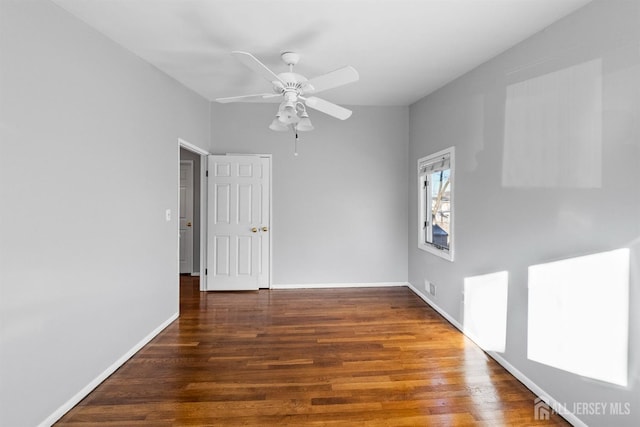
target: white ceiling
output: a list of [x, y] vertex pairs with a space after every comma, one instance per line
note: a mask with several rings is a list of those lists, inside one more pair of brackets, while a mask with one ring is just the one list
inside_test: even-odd
[[240, 50], [252, 53], [276, 73], [287, 71], [279, 56], [281, 51], [292, 50], [302, 54], [295, 71], [311, 78], [350, 64], [360, 72], [360, 82], [323, 92], [321, 96], [331, 101], [348, 105], [409, 105], [585, 4], [591, 0], [260, 0], [53, 0], [58, 4], [123, 46], [209, 100], [221, 97], [270, 92], [270, 84], [234, 59], [230, 51]]

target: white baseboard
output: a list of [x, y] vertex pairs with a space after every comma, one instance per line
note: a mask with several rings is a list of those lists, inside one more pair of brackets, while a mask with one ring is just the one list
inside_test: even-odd
[[588, 425], [575, 415], [568, 410], [565, 406], [553, 398], [540, 387], [507, 361], [500, 355], [494, 352], [485, 352], [490, 356], [498, 363], [501, 365], [515, 377], [535, 394], [543, 400], [546, 404], [552, 408], [562, 408], [561, 416], [574, 426], [579, 427], [588, 427]]
[[189, 274], [192, 276], [200, 276], [200, 272], [193, 272]]
[[48, 427], [52, 425], [64, 415], [85, 397], [143, 347], [155, 337], [170, 324], [178, 318], [179, 314], [177, 312], [159, 326], [135, 345], [121, 357], [82, 389], [45, 419], [40, 423], [38, 427]]
[[[568, 411], [564, 405], [552, 397], [524, 374], [512, 365], [499, 354], [495, 352], [489, 352], [485, 351], [485, 353], [495, 360], [499, 364], [503, 367], [530, 390], [552, 408], [562, 408], [562, 417], [574, 426], [579, 427], [589, 427], [574, 414]], [[463, 326], [447, 313], [410, 283], [408, 283], [408, 287], [419, 297], [422, 299], [432, 308], [464, 334]], [[534, 402], [532, 402], [532, 412], [534, 409]]]
[[351, 288], [374, 287], [397, 287], [408, 286], [408, 282], [374, 282], [372, 283], [327, 283], [305, 284], [272, 284], [270, 288], [273, 289], [314, 289], [337, 288]]
[[408, 286], [416, 295], [422, 299], [437, 312], [449, 322], [462, 332], [463, 332], [463, 328], [461, 324], [447, 313], [431, 300], [423, 294], [415, 287], [409, 282]]

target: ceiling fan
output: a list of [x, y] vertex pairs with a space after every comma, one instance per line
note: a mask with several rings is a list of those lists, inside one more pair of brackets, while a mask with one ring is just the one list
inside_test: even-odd
[[289, 71], [276, 74], [250, 53], [239, 51], [232, 51], [233, 55], [248, 68], [256, 72], [272, 84], [272, 92], [266, 93], [220, 98], [215, 99], [219, 103], [242, 102], [250, 102], [259, 100], [279, 97], [283, 98], [275, 118], [269, 128], [276, 131], [285, 131], [289, 130], [300, 131], [314, 130], [305, 107], [320, 111], [338, 119], [345, 120], [351, 116], [353, 111], [315, 96], [307, 96], [354, 82], [359, 79], [359, 74], [353, 67], [347, 66], [320, 76], [310, 79], [293, 72], [293, 68], [299, 61], [300, 55], [294, 52], [285, 51], [281, 54], [281, 58], [289, 67]]

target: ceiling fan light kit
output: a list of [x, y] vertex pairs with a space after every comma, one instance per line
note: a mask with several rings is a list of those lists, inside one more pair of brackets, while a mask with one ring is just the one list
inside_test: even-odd
[[310, 131], [314, 129], [306, 109], [308, 107], [324, 113], [344, 121], [351, 116], [352, 111], [338, 105], [314, 96], [307, 97], [304, 95], [309, 95], [355, 82], [359, 79], [359, 74], [353, 67], [347, 66], [309, 80], [305, 77], [292, 71], [300, 59], [300, 55], [294, 52], [282, 52], [281, 57], [282, 61], [289, 67], [289, 71], [277, 75], [250, 53], [234, 50], [233, 55], [246, 66], [260, 75], [272, 84], [273, 93], [267, 93], [220, 98], [215, 99], [219, 103], [242, 102], [249, 102], [281, 96], [283, 100], [280, 104], [276, 117], [269, 126], [270, 130], [279, 131], [294, 130], [296, 137], [296, 148], [298, 140], [297, 131]]
[[309, 117], [307, 111], [306, 113], [306, 109], [305, 109], [301, 112], [300, 116], [300, 120], [295, 128], [299, 131], [310, 131], [314, 129], [314, 128]]
[[274, 120], [272, 122], [269, 127], [271, 130], [278, 131], [286, 131], [290, 130], [289, 126], [283, 123], [279, 120], [280, 115], [278, 114]]

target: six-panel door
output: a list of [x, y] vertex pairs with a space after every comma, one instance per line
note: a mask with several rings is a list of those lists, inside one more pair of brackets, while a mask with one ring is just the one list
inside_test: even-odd
[[208, 257], [208, 290], [252, 290], [269, 286], [270, 244], [270, 187], [270, 159], [256, 156], [209, 156], [208, 211], [209, 220]]

